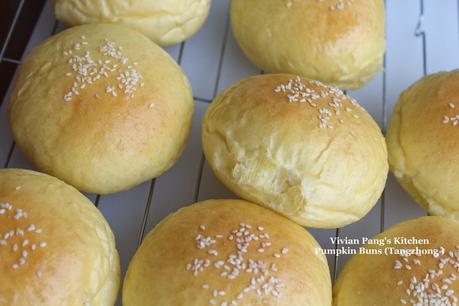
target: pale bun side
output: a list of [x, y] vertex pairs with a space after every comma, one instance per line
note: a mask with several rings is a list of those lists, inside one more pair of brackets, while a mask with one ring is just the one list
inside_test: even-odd
[[85, 0], [54, 0], [54, 6], [56, 18], [60, 21], [71, 26], [95, 23], [111, 23], [123, 25], [130, 27], [141, 32], [158, 44], [164, 46], [175, 44], [184, 41], [198, 31], [205, 21], [210, 9], [211, 0], [162, 0], [158, 1], [146, 0], [93, 0], [89, 1]]
[[385, 19], [384, 4], [383, 0], [355, 0], [351, 1], [331, 0], [250, 0], [232, 0], [231, 5], [231, 23], [235, 37], [241, 48], [250, 60], [261, 69], [269, 73], [291, 73], [318, 80], [343, 89], [351, 89], [361, 87], [372, 78], [382, 67], [385, 45], [384, 29]]
[[143, 35], [131, 29], [117, 25], [96, 24], [73, 27], [49, 38], [34, 49], [24, 60], [17, 74], [9, 107], [9, 120], [15, 141], [33, 163], [42, 171], [57, 177], [85, 192], [104, 194], [122, 191], [160, 175], [174, 164], [184, 149], [190, 130], [193, 111], [193, 99], [190, 85], [181, 69], [165, 51]]
[[305, 226], [324, 228], [336, 228], [352, 223], [362, 218], [375, 205], [383, 190], [388, 170], [386, 145], [379, 127], [369, 114], [352, 99], [338, 89], [329, 87], [319, 82], [286, 74], [252, 76], [231, 86], [215, 98], [205, 114], [202, 127], [203, 151], [210, 166], [218, 178], [230, 189], [240, 197], [270, 208]]
[[72, 187], [55, 178], [34, 171], [14, 169], [1, 169], [0, 175], [0, 306], [22, 306], [26, 305], [43, 306], [113, 306], [116, 300], [120, 281], [120, 265], [113, 234], [104, 218], [91, 201]]
[[[353, 256], [341, 271], [333, 289], [333, 306], [364, 306], [371, 305], [375, 306], [398, 305], [457, 305], [459, 296], [459, 287], [457, 263], [459, 259], [459, 238], [457, 234], [459, 230], [459, 223], [444, 217], [432, 216], [406, 221], [396, 225], [372, 238], [373, 242], [364, 246], [367, 253]], [[385, 245], [379, 246], [377, 241], [382, 241]], [[368, 254], [377, 252], [378, 251], [382, 254]], [[390, 252], [391, 248], [398, 251]], [[388, 249], [388, 255], [384, 254]], [[407, 252], [400, 254], [395, 252]], [[407, 255], [409, 251], [413, 255]]]
[[388, 127], [387, 140], [390, 167], [392, 172], [400, 183], [419, 204], [431, 214], [446, 216], [459, 220], [459, 190], [457, 182], [459, 181], [459, 90], [457, 85], [459, 81], [459, 70], [448, 72], [442, 72], [424, 77], [416, 82], [401, 94], [395, 107]]
[[294, 305], [325, 306], [331, 305], [331, 281], [325, 256], [319, 251], [320, 247], [313, 237], [300, 226], [273, 212], [257, 205], [240, 200], [209, 200], [186, 207], [167, 217], [148, 234], [130, 263], [124, 283], [123, 294], [123, 306], [171, 306], [184, 305], [191, 306], [214, 305], [263, 305], [290, 306]]

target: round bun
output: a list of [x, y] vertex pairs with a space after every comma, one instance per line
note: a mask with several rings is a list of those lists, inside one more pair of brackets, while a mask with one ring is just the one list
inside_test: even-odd
[[459, 189], [457, 185], [459, 178], [459, 91], [457, 86], [459, 79], [459, 70], [449, 72], [443, 72], [424, 77], [402, 93], [395, 107], [388, 127], [387, 140], [390, 168], [400, 183], [414, 198], [419, 204], [431, 214], [449, 216], [459, 221]]
[[359, 220], [373, 207], [383, 190], [388, 171], [386, 147], [382, 133], [372, 117], [352, 99], [338, 89], [329, 87], [319, 82], [288, 75], [260, 75], [243, 80], [227, 89], [214, 100], [204, 116], [202, 141], [205, 155], [216, 176], [230, 189], [242, 198], [270, 207], [304, 226], [327, 228], [340, 227]]
[[158, 44], [164, 46], [178, 43], [184, 41], [198, 31], [203, 24], [209, 12], [211, 0], [162, 0], [158, 1], [146, 0], [93, 0], [89, 1], [83, 0], [54, 0], [55, 15], [58, 20], [70, 26], [93, 23], [113, 23], [128, 26], [141, 32]]
[[333, 305], [338, 306], [354, 306], [419, 305], [456, 305], [459, 300], [459, 281], [457, 276], [459, 257], [459, 238], [457, 234], [459, 230], [459, 223], [442, 217], [423, 217], [401, 223], [378, 235], [373, 238], [375, 240], [364, 246], [365, 251], [353, 256], [340, 273], [333, 290]]
[[298, 225], [271, 211], [254, 204], [239, 200], [209, 200], [182, 209], [166, 218], [148, 234], [129, 266], [123, 289], [123, 306], [142, 306], [146, 305], [165, 306], [185, 305], [190, 306], [215, 305], [263, 305], [290, 306], [294, 305], [327, 306], [331, 305], [331, 283], [327, 262], [318, 244], [310, 234]]
[[22, 306], [26, 305], [43, 306], [113, 306], [117, 297], [120, 278], [120, 270], [118, 254], [115, 245], [114, 237], [105, 219], [89, 200], [72, 187], [55, 178], [33, 171], [13, 169], [1, 169], [0, 175], [0, 306]]
[[190, 85], [181, 70], [165, 51], [137, 32], [121, 26], [97, 24], [75, 27], [55, 35], [34, 49], [23, 62], [19, 70], [11, 98], [9, 116], [12, 132], [17, 143], [25, 153], [42, 171], [55, 176], [83, 191], [104, 194], [125, 190], [144, 181], [157, 177], [171, 166], [178, 158], [184, 148], [190, 130], [193, 110], [193, 100]]
[[384, 29], [384, 7], [383, 0], [301, 0], [232, 0], [231, 5], [231, 18], [234, 35], [240, 46], [249, 59], [266, 72], [281, 72], [297, 74], [324, 82], [345, 89], [358, 88], [372, 78], [381, 67], [385, 48]]

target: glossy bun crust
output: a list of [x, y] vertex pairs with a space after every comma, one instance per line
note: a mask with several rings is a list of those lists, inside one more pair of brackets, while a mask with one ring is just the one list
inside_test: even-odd
[[459, 70], [448, 72], [443, 72], [427, 76], [419, 80], [402, 93], [395, 107], [388, 127], [387, 142], [391, 170], [400, 183], [421, 206], [433, 215], [440, 215], [449, 217], [459, 220], [459, 160], [459, 86]]
[[113, 23], [127, 26], [139, 31], [158, 44], [163, 46], [175, 44], [184, 41], [198, 31], [203, 24], [209, 12], [211, 1], [207, 0], [113, 0], [54, 0], [55, 15], [59, 21], [71, 26], [94, 23]]
[[345, 89], [359, 88], [373, 77], [381, 68], [385, 49], [384, 26], [384, 4], [382, 0], [234, 0], [231, 3], [231, 14], [232, 26], [235, 37], [244, 52], [258, 67], [266, 72], [287, 73], [297, 74]]
[[55, 178], [33, 171], [13, 169], [1, 169], [0, 175], [0, 306], [88, 306], [113, 306], [117, 297], [120, 278], [119, 258], [115, 245], [114, 237], [107, 223], [94, 204], [72, 187]]
[[[459, 255], [459, 238], [457, 234], [459, 230], [459, 223], [443, 217], [422, 217], [417, 219], [403, 222], [377, 235], [373, 239], [386, 240], [385, 246], [379, 246], [375, 243], [364, 246], [371, 251], [380, 250], [382, 255], [364, 254], [354, 255], [342, 270], [334, 286], [333, 293], [333, 306], [355, 306], [420, 305], [454, 305], [458, 303], [459, 297], [458, 265]], [[407, 250], [414, 253], [416, 247], [424, 252], [417, 255], [397, 254], [384, 255], [384, 249], [393, 248], [400, 251]], [[438, 256], [432, 251], [427, 250], [438, 250]], [[404, 238], [409, 240], [399, 240]]]
[[33, 163], [42, 171], [57, 177], [85, 192], [104, 194], [122, 191], [160, 175], [177, 160], [185, 146], [190, 129], [193, 110], [193, 100], [190, 86], [183, 72], [165, 51], [141, 34], [126, 27], [115, 25], [96, 24], [74, 27], [51, 37], [33, 50], [23, 62], [18, 72], [9, 107], [9, 119], [15, 141]]
[[279, 212], [304, 226], [327, 228], [341, 227], [361, 219], [375, 204], [382, 193], [388, 172], [387, 155], [384, 137], [372, 117], [351, 98], [338, 89], [329, 87], [319, 82], [284, 74], [254, 76], [236, 83], [216, 97], [206, 112], [203, 122], [203, 148], [206, 158], [217, 177], [230, 189], [242, 198], [264, 205]]
[[180, 306], [231, 305], [247, 306], [252, 305], [293, 306], [291, 305], [327, 306], [331, 305], [331, 284], [327, 262], [323, 254], [315, 251], [320, 247], [313, 237], [301, 227], [287, 219], [271, 211], [254, 204], [239, 200], [210, 200], [186, 207], [170, 215], [154, 228], [146, 237], [131, 262], [124, 282], [123, 306]]

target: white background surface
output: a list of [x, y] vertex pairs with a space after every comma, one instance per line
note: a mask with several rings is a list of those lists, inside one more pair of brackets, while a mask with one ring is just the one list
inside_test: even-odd
[[[107, 196], [87, 195], [96, 203], [107, 219], [115, 233], [121, 258], [123, 275], [129, 262], [144, 234], [151, 230], [162, 218], [181, 207], [197, 201], [213, 198], [230, 198], [235, 196], [216, 179], [203, 157], [200, 140], [201, 119], [210, 101], [219, 92], [234, 82], [247, 76], [260, 73], [243, 55], [234, 40], [229, 22], [229, 0], [214, 0], [209, 17], [200, 32], [184, 43], [167, 48], [168, 53], [181, 65], [191, 82], [196, 103], [192, 134], [185, 152], [176, 165], [166, 173], [155, 180], [146, 182], [126, 192]], [[392, 109], [401, 91], [426, 73], [455, 69], [459, 64], [459, 41], [458, 2], [454, 0], [386, 0], [387, 20], [387, 51], [383, 70], [365, 87], [348, 93], [359, 101], [371, 114], [384, 130]], [[381, 200], [366, 217], [357, 223], [338, 229], [319, 230], [315, 229], [310, 230], [324, 248], [333, 248], [330, 237], [370, 237], [398, 222], [425, 214], [401, 188], [391, 175]], [[21, 168], [34, 168], [14, 145], [7, 123], [6, 111], [8, 98], [8, 93], [0, 110], [0, 166]], [[29, 43], [28, 49], [63, 27], [57, 24], [53, 16], [51, 3], [47, 2]], [[346, 256], [337, 257], [328, 256], [331, 277], [336, 275], [347, 260]], [[422, 24], [417, 26], [423, 10]]]

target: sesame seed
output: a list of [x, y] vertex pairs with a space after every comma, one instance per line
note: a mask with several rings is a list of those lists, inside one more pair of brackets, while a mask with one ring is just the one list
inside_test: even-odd
[[[75, 81], [70, 89], [64, 96], [64, 101], [69, 102], [76, 96], [80, 94], [79, 89], [84, 89], [89, 85], [103, 77], [107, 78], [109, 74], [116, 73], [117, 75], [116, 80], [119, 82], [115, 85], [106, 86], [109, 88], [107, 93], [115, 97], [118, 96], [118, 92], [113, 88], [117, 87], [129, 98], [133, 97], [137, 87], [143, 87], [142, 76], [132, 65], [128, 65], [129, 59], [122, 54], [122, 46], [117, 47], [115, 43], [105, 39], [105, 43], [99, 47], [99, 52], [106, 58], [95, 61], [87, 48], [88, 42], [84, 40], [76, 43], [72, 46], [76, 54], [72, 55], [72, 50], [65, 50], [64, 55], [69, 57], [68, 62], [72, 71], [65, 74], [70, 77], [75, 74]], [[128, 69], [122, 71], [123, 65], [127, 65]], [[139, 81], [142, 83], [138, 86]], [[118, 65], [120, 61], [122, 65]]]
[[[344, 108], [349, 112], [353, 110], [350, 106], [354, 106], [358, 108], [361, 108], [354, 99], [346, 96], [339, 88], [329, 87], [318, 81], [311, 80], [308, 84], [313, 85], [318, 88], [309, 87], [304, 83], [302, 82], [300, 77], [296, 77], [295, 79], [290, 79], [287, 83], [277, 86], [274, 90], [275, 93], [283, 93], [287, 98], [290, 103], [304, 103], [306, 102], [314, 108], [318, 110], [319, 114], [317, 118], [319, 120], [318, 124], [319, 128], [334, 129], [334, 125], [331, 122], [332, 118], [337, 117], [338, 122], [343, 123], [342, 119], [339, 118], [341, 114], [340, 108]], [[313, 103], [312, 101], [323, 97], [325, 105], [332, 107], [333, 112], [326, 107], [318, 107], [317, 103]], [[345, 106], [344, 103], [349, 103], [349, 106]], [[355, 118], [359, 118], [358, 115], [354, 115]]]
[[[216, 304], [237, 305], [239, 300], [243, 299], [245, 293], [253, 290], [259, 295], [270, 295], [275, 297], [279, 296], [283, 285], [281, 280], [271, 275], [272, 272], [278, 271], [277, 266], [273, 263], [266, 262], [260, 258], [252, 258], [255, 253], [249, 253], [249, 249], [253, 247], [252, 245], [260, 239], [264, 239], [265, 241], [256, 243], [262, 247], [256, 248], [257, 252], [265, 252], [264, 247], [269, 247], [272, 243], [268, 233], [254, 234], [251, 224], [240, 223], [238, 228], [230, 231], [230, 235], [226, 236], [235, 246], [235, 252], [228, 253], [225, 261], [221, 259], [213, 261], [209, 258], [195, 258], [186, 265], [186, 269], [196, 276], [209, 268], [217, 270], [219, 276], [230, 281], [237, 279], [241, 274], [246, 273], [254, 275], [251, 279], [250, 284], [237, 293], [237, 298], [227, 301], [217, 301], [226, 294], [225, 290], [212, 290], [212, 296], [209, 301], [209, 304], [216, 303]], [[197, 234], [194, 239], [198, 250], [206, 249], [206, 253], [199, 253], [202, 255], [212, 255], [220, 252], [218, 250], [219, 243], [211, 238], [201, 234]], [[222, 234], [217, 234], [215, 238], [221, 238], [226, 237]], [[203, 289], [208, 289], [207, 283], [206, 286], [202, 285]], [[284, 254], [288, 248], [283, 248]], [[255, 230], [261, 231], [257, 226]], [[281, 257], [282, 250], [278, 255]]]

